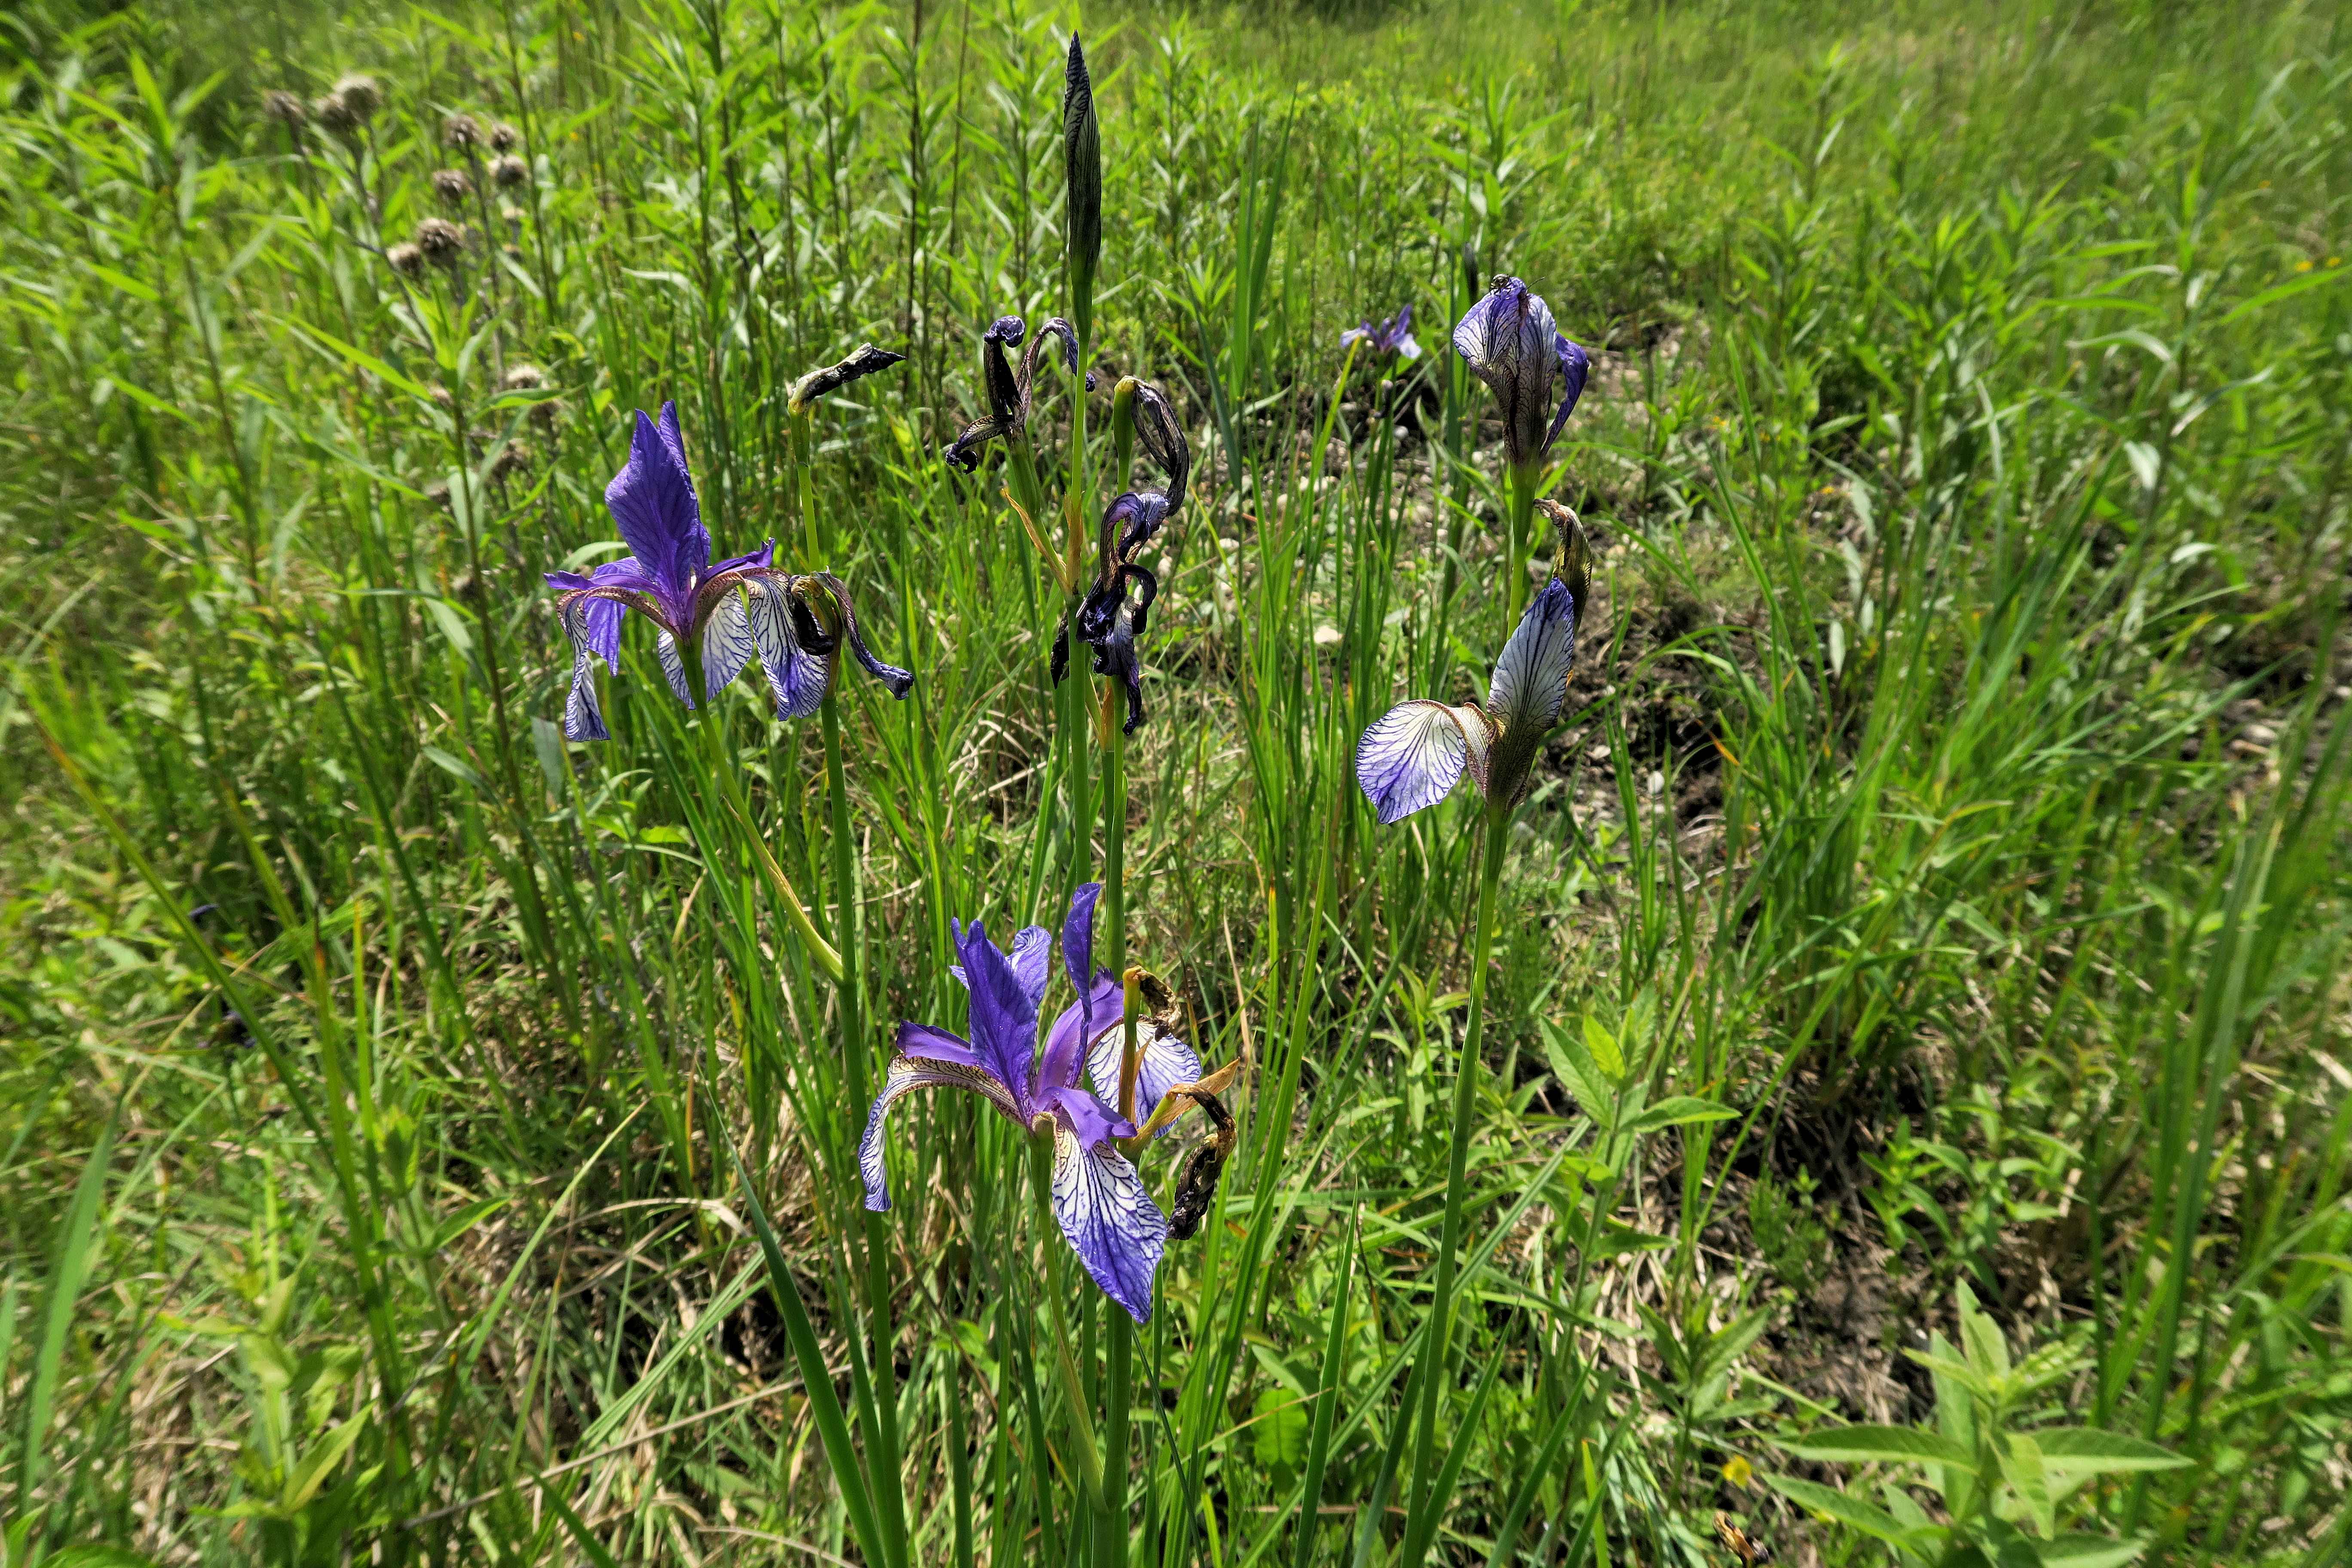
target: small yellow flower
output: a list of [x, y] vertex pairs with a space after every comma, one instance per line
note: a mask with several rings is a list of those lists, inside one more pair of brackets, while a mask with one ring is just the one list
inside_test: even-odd
[[2298, 262], [2295, 268], [2297, 272], [2308, 272], [2312, 268], [2313, 264], [2310, 259], [2306, 258]]
[[1745, 1489], [1753, 1483], [1753, 1472], [1750, 1464], [1744, 1457], [1735, 1456], [1726, 1462], [1721, 1468], [1721, 1476], [1724, 1480], [1734, 1486]]

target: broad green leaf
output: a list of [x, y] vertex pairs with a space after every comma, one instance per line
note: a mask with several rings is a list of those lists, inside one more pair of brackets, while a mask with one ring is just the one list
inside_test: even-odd
[[1629, 1132], [1653, 1131], [1674, 1126], [1719, 1121], [1736, 1118], [1738, 1112], [1719, 1103], [1688, 1096], [1672, 1096], [1652, 1106], [1628, 1122], [1625, 1129]]
[[2148, 1543], [2145, 1539], [2118, 1540], [2081, 1533], [2067, 1533], [2038, 1544], [2037, 1551], [2041, 1563], [2050, 1568], [2121, 1568], [2143, 1554]]
[[282, 1505], [289, 1512], [299, 1510], [310, 1502], [352, 1445], [369, 1419], [369, 1413], [364, 1411], [341, 1423], [315, 1443], [288, 1478]]
[[2188, 1466], [2191, 1461], [2147, 1440], [2124, 1434], [2087, 1427], [2039, 1428], [2031, 1434], [2048, 1469], [2083, 1474], [2098, 1474], [2168, 1469]]
[[2055, 1535], [2054, 1507], [2042, 1467], [2040, 1449], [2030, 1436], [2012, 1433], [1999, 1443], [1998, 1455], [2001, 1473], [2031, 1515], [2040, 1534], [2046, 1538]]
[[1614, 1126], [1615, 1100], [1613, 1089], [1581, 1041], [1556, 1027], [1547, 1019], [1539, 1024], [1550, 1071], [1596, 1124], [1606, 1131]]
[[1583, 1037], [1588, 1052], [1603, 1075], [1613, 1083], [1622, 1082], [1624, 1076], [1624, 1061], [1616, 1037], [1589, 1015], [1583, 1022]]
[[1808, 1458], [1848, 1463], [1874, 1461], [1943, 1464], [1973, 1468], [1975, 1458], [1971, 1451], [1938, 1433], [1915, 1427], [1864, 1425], [1818, 1432], [1800, 1441], [1784, 1441], [1780, 1446]]
[[1286, 1388], [1267, 1388], [1259, 1394], [1255, 1404], [1254, 1428], [1254, 1453], [1259, 1463], [1269, 1468], [1297, 1468], [1304, 1459], [1309, 1425], [1309, 1403]]
[[1879, 1541], [1900, 1546], [1915, 1537], [1895, 1520], [1875, 1505], [1832, 1488], [1783, 1475], [1765, 1477], [1768, 1485], [1800, 1506], [1827, 1516]]

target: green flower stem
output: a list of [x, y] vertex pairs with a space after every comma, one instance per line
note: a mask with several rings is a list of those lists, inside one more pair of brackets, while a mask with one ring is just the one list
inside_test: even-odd
[[[1429, 1496], [1438, 1407], [1450, 1353], [1453, 1298], [1456, 1285], [1456, 1259], [1464, 1224], [1466, 1160], [1481, 1067], [1487, 980], [1498, 887], [1511, 811], [1509, 805], [1490, 800], [1484, 816], [1485, 852], [1474, 931], [1466, 1036], [1456, 1073], [1444, 1216], [1434, 1289], [1415, 1374], [1422, 1402], [1412, 1455], [1407, 1535], [1426, 1542], [1434, 1532], [1420, 1526], [1424, 1510], [1443, 1508], [1444, 1499]], [[1419, 1568], [1417, 1563], [1399, 1563], [1396, 1568]]]
[[[1109, 1303], [1105, 1313], [1107, 1333], [1102, 1526], [1097, 1532], [1097, 1561], [1101, 1568], [1123, 1568], [1127, 1559], [1129, 1412], [1132, 1386], [1133, 1322], [1123, 1309]], [[1128, 809], [1124, 729], [1115, 721], [1118, 689], [1115, 679], [1102, 681], [1103, 702], [1114, 718], [1104, 752], [1105, 875], [1109, 966], [1114, 973], [1126, 976], [1128, 946], [1124, 882], [1124, 843]], [[1139, 1001], [1132, 979], [1126, 984], [1121, 1114], [1132, 1120], [1136, 1027]]]
[[[850, 1076], [849, 1105], [854, 1119], [871, 1100], [861, 992], [862, 925], [845, 786], [837, 692], [828, 689], [820, 707], [830, 804], [833, 872], [841, 973], [837, 986], [844, 1052]], [[862, 1209], [866, 1273], [866, 1308], [877, 1413], [870, 1467], [880, 1504], [880, 1528], [896, 1563], [905, 1562], [905, 1522], [897, 1420], [898, 1399], [893, 1371], [887, 1228], [882, 1215]]]
[[1542, 475], [1540, 462], [1512, 468], [1508, 473], [1509, 495], [1507, 547], [1507, 597], [1508, 608], [1507, 629], [1517, 627], [1528, 597], [1529, 581], [1528, 563], [1532, 538], [1531, 520], [1537, 493]]

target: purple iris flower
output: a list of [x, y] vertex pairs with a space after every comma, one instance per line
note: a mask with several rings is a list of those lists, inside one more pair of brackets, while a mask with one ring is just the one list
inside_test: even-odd
[[1454, 706], [1427, 699], [1404, 700], [1366, 729], [1354, 756], [1359, 784], [1384, 826], [1445, 799], [1467, 771], [1483, 795], [1504, 805], [1514, 805], [1523, 793], [1535, 756], [1564, 706], [1578, 616], [1590, 601], [1585, 543], [1572, 510], [1553, 501], [1538, 501], [1558, 530], [1559, 548], [1551, 577], [1529, 604], [1492, 673], [1488, 703]]
[[846, 584], [827, 572], [799, 575], [774, 567], [772, 539], [751, 553], [712, 563], [673, 404], [664, 403], [658, 424], [637, 411], [630, 457], [606, 489], [606, 503], [631, 555], [602, 565], [588, 574], [550, 571], [544, 579], [561, 592], [556, 609], [574, 648], [572, 682], [565, 711], [565, 735], [579, 742], [608, 738], [595, 691], [593, 660], [600, 656], [615, 673], [624, 611], [634, 610], [655, 623], [659, 658], [676, 696], [694, 706], [685, 659], [698, 651], [706, 696], [730, 686], [756, 653], [766, 675], [779, 719], [814, 713], [833, 684], [844, 640], [862, 666], [902, 700], [914, 681], [911, 672], [879, 662], [864, 643]]
[[1022, 357], [1017, 372], [1007, 357], [1006, 350], [1021, 347], [1028, 330], [1022, 317], [1009, 315], [997, 319], [984, 332], [982, 360], [989, 413], [968, 425], [944, 453], [947, 463], [969, 474], [977, 468], [983, 446], [992, 439], [1009, 439], [1024, 433], [1034, 408], [1034, 388], [1038, 362], [1047, 339], [1059, 337], [1066, 371], [1077, 371], [1076, 334], [1068, 321], [1056, 317], [1043, 322]]
[[[1093, 672], [1120, 680], [1126, 694], [1125, 733], [1132, 734], [1144, 720], [1137, 638], [1144, 633], [1158, 588], [1157, 576], [1139, 563], [1140, 551], [1183, 503], [1192, 459], [1182, 425], [1164, 390], [1139, 378], [1132, 381], [1136, 437], [1145, 457], [1163, 471], [1166, 489], [1147, 488], [1118, 494], [1106, 508], [1099, 525], [1097, 576], [1076, 616], [1076, 638], [1093, 650]], [[1053, 676], [1057, 684], [1066, 663], [1066, 643], [1056, 642]]]
[[1361, 339], [1370, 354], [1391, 354], [1407, 361], [1417, 359], [1422, 351], [1411, 332], [1412, 309], [1408, 303], [1388, 321], [1377, 323], [1368, 319], [1359, 326], [1343, 331], [1339, 341], [1343, 349]]
[[1227, 1074], [1202, 1083], [1199, 1058], [1163, 1019], [1139, 1021], [1134, 1106], [1157, 1109], [1140, 1130], [1118, 1109], [1125, 1048], [1123, 983], [1109, 969], [1092, 969], [1093, 922], [1101, 883], [1088, 883], [1072, 896], [1061, 937], [1061, 957], [1078, 995], [1050, 1026], [1041, 1054], [1036, 1047], [1039, 1009], [1050, 980], [1052, 937], [1043, 926], [1020, 931], [1008, 952], [994, 946], [978, 921], [952, 927], [961, 963], [951, 971], [970, 992], [971, 1040], [924, 1024], [901, 1022], [895, 1059], [873, 1104], [858, 1153], [868, 1210], [890, 1207], [883, 1148], [887, 1113], [896, 1100], [919, 1088], [954, 1087], [978, 1093], [1015, 1123], [1055, 1141], [1050, 1197], [1053, 1213], [1074, 1251], [1098, 1287], [1141, 1324], [1150, 1318], [1155, 1272], [1169, 1239], [1170, 1223], [1118, 1141], [1163, 1131], [1173, 1116], [1169, 1104], [1211, 1093]]
[[[1470, 309], [1453, 331], [1453, 344], [1496, 396], [1503, 418], [1507, 456], [1513, 468], [1528, 468], [1542, 463], [1581, 393], [1590, 369], [1586, 351], [1559, 332], [1548, 305], [1517, 277], [1496, 277], [1487, 294]], [[1562, 379], [1562, 397], [1555, 413], [1549, 408], [1554, 372]]]

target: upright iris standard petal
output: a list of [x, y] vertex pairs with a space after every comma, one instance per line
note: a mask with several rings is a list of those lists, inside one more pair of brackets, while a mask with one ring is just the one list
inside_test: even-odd
[[975, 921], [960, 930], [958, 943], [971, 998], [971, 1039], [978, 1059], [1012, 1090], [1024, 1115], [1029, 1110], [1037, 1007], [1010, 958], [987, 939], [982, 921]]
[[1051, 1187], [1052, 1211], [1072, 1247], [1096, 1284], [1139, 1324], [1148, 1323], [1152, 1310], [1154, 1276], [1166, 1249], [1169, 1224], [1132, 1163], [1108, 1142], [1089, 1146], [1068, 1121], [1057, 1116]]
[[1482, 791], [1486, 784], [1486, 757], [1494, 734], [1486, 716], [1474, 707], [1454, 707], [1425, 700], [1410, 700], [1398, 705], [1365, 731], [1356, 750], [1355, 763], [1360, 785], [1384, 825], [1391, 824], [1446, 798], [1467, 769]]
[[1545, 435], [1544, 448], [1547, 453], [1580, 399], [1589, 375], [1590, 364], [1589, 355], [1583, 348], [1563, 335], [1555, 333], [1555, 347], [1562, 384], [1562, 398]]
[[1546, 730], [1556, 721], [1565, 702], [1567, 681], [1574, 652], [1575, 601], [1565, 581], [1556, 574], [1529, 604], [1493, 670], [1487, 710], [1507, 735]]
[[605, 489], [606, 503], [624, 542], [650, 579], [653, 592], [680, 625], [688, 618], [691, 596], [710, 558], [710, 541], [699, 516], [698, 502], [688, 471], [673, 402], [664, 403], [658, 424], [637, 412], [629, 458]]

